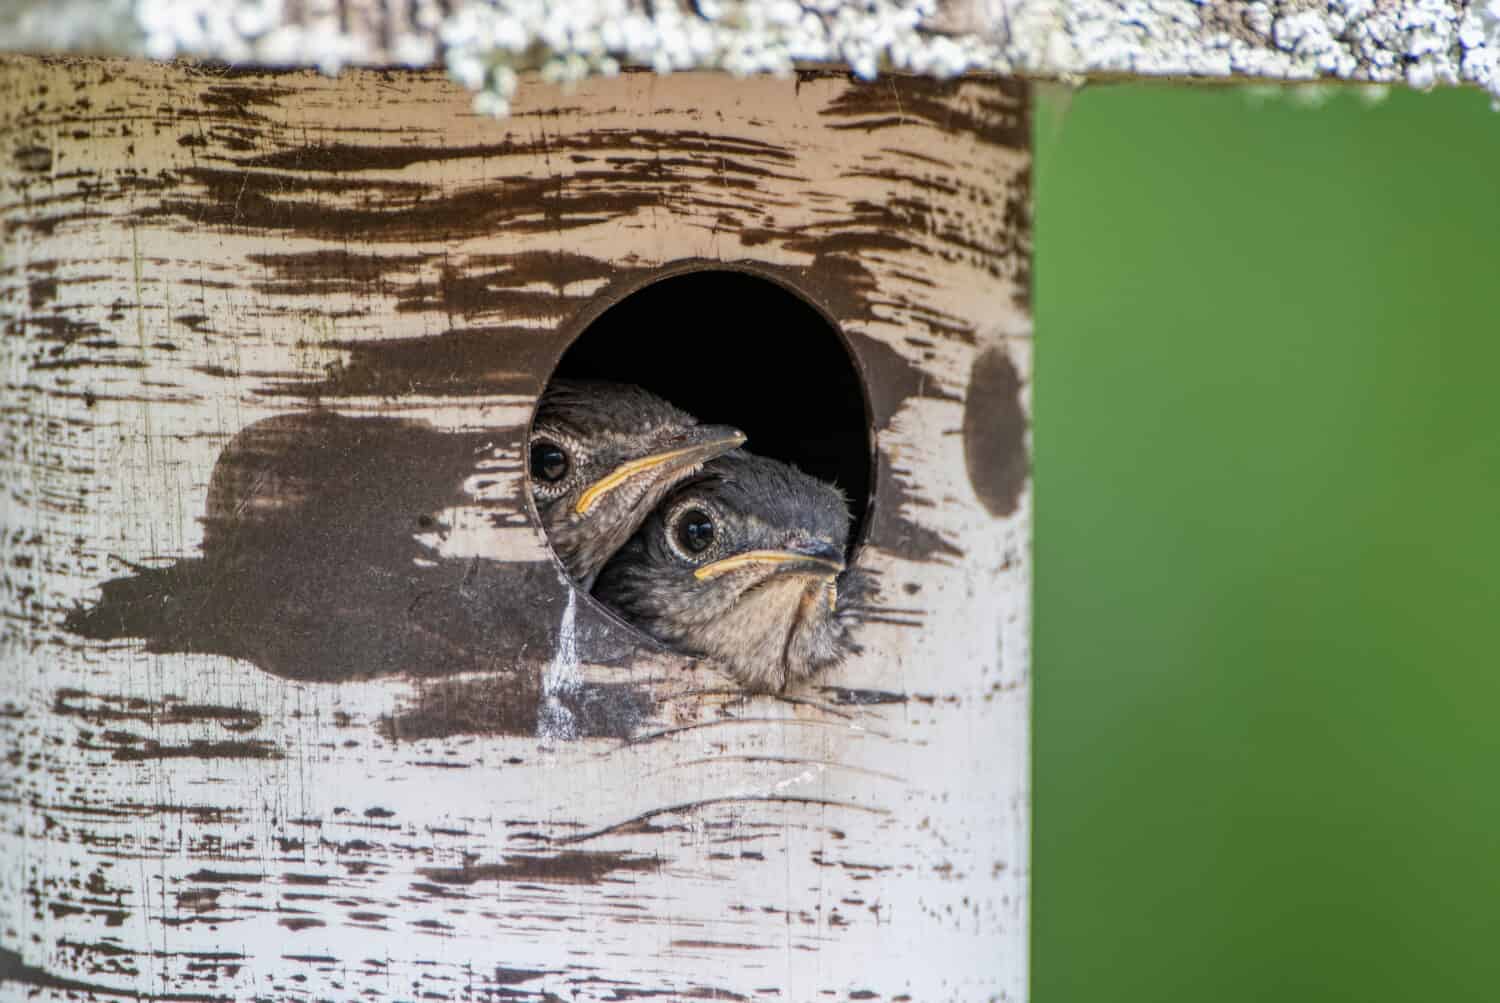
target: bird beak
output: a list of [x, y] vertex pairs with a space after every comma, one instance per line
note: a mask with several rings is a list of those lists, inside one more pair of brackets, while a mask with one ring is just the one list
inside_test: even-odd
[[682, 437], [687, 444], [632, 460], [620, 465], [604, 477], [590, 485], [579, 498], [575, 506], [576, 514], [583, 516], [609, 492], [634, 479], [650, 474], [667, 476], [694, 468], [743, 444], [747, 437], [737, 429], [719, 424], [692, 427]]
[[818, 541], [794, 549], [749, 551], [731, 556], [698, 568], [694, 573], [695, 580], [708, 580], [744, 567], [769, 567], [772, 574], [796, 574], [832, 578], [845, 569], [842, 553], [832, 545]]

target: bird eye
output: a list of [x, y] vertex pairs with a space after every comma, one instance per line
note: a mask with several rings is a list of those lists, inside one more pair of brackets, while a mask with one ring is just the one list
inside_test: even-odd
[[549, 483], [555, 483], [563, 479], [569, 471], [569, 460], [566, 452], [556, 444], [541, 439], [531, 444], [530, 451], [530, 472], [534, 478]]
[[698, 554], [703, 552], [713, 543], [715, 536], [715, 528], [712, 519], [700, 509], [691, 509], [678, 519], [676, 531], [676, 538], [681, 547], [689, 553]]

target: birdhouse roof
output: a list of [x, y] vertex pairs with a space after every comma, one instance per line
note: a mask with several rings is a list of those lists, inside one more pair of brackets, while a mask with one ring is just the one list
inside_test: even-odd
[[844, 68], [862, 77], [899, 72], [938, 76], [990, 72], [1078, 82], [1096, 78], [1166, 76], [1283, 80], [1335, 79], [1429, 86], [1470, 83], [1500, 94], [1500, 0], [1472, 4], [1455, 0], [1283, 0], [1229, 4], [1184, 0], [11, 0], [0, 13], [0, 46], [18, 51], [197, 57], [258, 66], [313, 65], [331, 73], [347, 65], [446, 66], [459, 81], [490, 97], [491, 110], [501, 111], [519, 73], [535, 71], [562, 82], [639, 65], [658, 70], [721, 69], [742, 75], [814, 66]]

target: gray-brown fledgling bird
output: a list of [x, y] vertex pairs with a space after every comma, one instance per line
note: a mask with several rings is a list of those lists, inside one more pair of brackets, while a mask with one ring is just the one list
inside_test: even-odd
[[744, 434], [729, 426], [700, 424], [694, 417], [635, 385], [602, 382], [555, 380], [541, 399], [528, 448], [532, 495], [552, 546], [574, 579], [588, 590], [602, 566], [634, 533], [660, 501], [677, 484], [699, 470], [703, 463], [744, 443]]
[[702, 474], [672, 493], [600, 573], [594, 593], [648, 633], [676, 649], [717, 659], [747, 690], [778, 691], [859, 650], [851, 635], [856, 607], [870, 587], [864, 575], [844, 567], [850, 517], [846, 501], [837, 488], [780, 462], [736, 450], [706, 465]]

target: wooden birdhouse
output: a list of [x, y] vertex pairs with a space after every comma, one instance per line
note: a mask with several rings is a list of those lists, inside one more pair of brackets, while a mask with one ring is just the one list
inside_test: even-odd
[[[697, 3], [171, 0], [16, 0], [1, 15], [0, 103], [0, 490], [0, 984], [29, 998], [489, 1000], [1022, 1000], [1027, 996], [1029, 665], [1030, 165], [1026, 86], [1004, 74], [1115, 78], [1125, 73], [1497, 84], [1494, 26], [1463, 4], [1407, 1], [1283, 12], [1192, 3]], [[777, 692], [752, 692], [720, 664], [652, 638], [568, 574], [542, 525], [527, 456], [540, 399], [557, 380], [636, 384], [705, 421], [742, 429], [750, 449], [838, 486], [851, 507], [847, 560], [875, 583], [855, 628], [860, 653]], [[186, 53], [218, 63], [145, 61]]]
[[[1018, 999], [1024, 992], [1027, 905], [1029, 260], [1027, 115], [1022, 87], [1002, 80], [853, 79], [841, 71], [762, 79], [633, 73], [568, 89], [525, 78], [503, 119], [473, 113], [470, 95], [436, 71], [274, 72], [162, 63], [15, 56], [0, 62], [4, 243], [5, 663], [4, 975], [39, 991], [163, 998], [720, 999]], [[652, 640], [573, 582], [552, 551], [531, 499], [525, 447], [540, 396], [555, 378], [635, 383], [706, 420], [742, 428], [752, 449], [838, 485], [852, 507], [851, 561], [879, 588], [856, 630], [861, 654], [779, 693], [749, 693], [716, 665]]]

